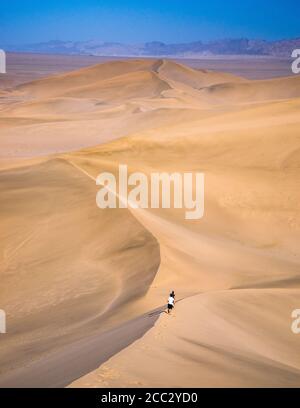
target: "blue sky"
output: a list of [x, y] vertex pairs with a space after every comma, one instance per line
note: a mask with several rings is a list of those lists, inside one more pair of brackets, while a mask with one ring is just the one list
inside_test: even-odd
[[197, 1], [159, 0], [146, 1], [140, 0], [114, 1], [86, 0], [38, 0], [0, 0], [0, 43], [5, 44], [17, 44], [46, 41], [53, 39], [68, 40], [85, 40], [94, 39], [102, 41], [112, 41], [134, 43], [156, 40], [166, 42], [186, 42], [198, 40], [204, 41], [221, 38], [233, 38], [242, 37], [272, 39], [296, 37], [300, 37], [300, 1], [288, 0], [284, 1], [254, 0], [215, 0]]

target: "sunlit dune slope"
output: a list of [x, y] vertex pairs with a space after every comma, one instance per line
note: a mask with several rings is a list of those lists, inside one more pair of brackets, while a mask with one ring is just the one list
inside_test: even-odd
[[[161, 273], [155, 278], [169, 284], [182, 285], [190, 290], [217, 289], [243, 286], [261, 285], [265, 287], [291, 282], [298, 284], [299, 251], [296, 246], [300, 231], [299, 206], [299, 135], [299, 100], [260, 105], [200, 120], [148, 131], [105, 145], [70, 155], [71, 159], [95, 177], [99, 174], [99, 166], [105, 165], [115, 169], [119, 163], [127, 163], [130, 169], [144, 171], [147, 175], [152, 171], [199, 171], [205, 173], [205, 215], [203, 219], [192, 221], [185, 220], [183, 210], [147, 210], [148, 219], [137, 213], [146, 226], [160, 242], [162, 254]], [[189, 261], [189, 268], [184, 266]]]

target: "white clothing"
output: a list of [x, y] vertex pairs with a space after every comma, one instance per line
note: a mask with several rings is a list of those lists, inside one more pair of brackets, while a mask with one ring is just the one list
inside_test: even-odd
[[168, 300], [168, 304], [172, 305], [173, 307], [174, 305], [174, 299], [171, 295]]

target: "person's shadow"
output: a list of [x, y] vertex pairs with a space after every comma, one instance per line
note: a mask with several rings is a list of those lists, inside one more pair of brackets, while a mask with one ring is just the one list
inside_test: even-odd
[[167, 313], [165, 309], [166, 307], [167, 306], [163, 306], [159, 308], [148, 314], [149, 317], [161, 315], [159, 314], [163, 313]]
[[[155, 316], [161, 315], [159, 314], [164, 313], [168, 314], [167, 310], [166, 312], [167, 304], [164, 306], [162, 306], [156, 309], [147, 315], [150, 317]], [[176, 303], [178, 303], [185, 298], [181, 298], [176, 301]]]

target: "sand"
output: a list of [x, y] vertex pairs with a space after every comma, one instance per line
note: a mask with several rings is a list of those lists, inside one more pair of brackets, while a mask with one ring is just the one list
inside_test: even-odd
[[[9, 326], [8, 334], [1, 338], [0, 365], [0, 384], [64, 386], [72, 382], [71, 387], [190, 386], [260, 387], [300, 386], [299, 338], [291, 330], [291, 312], [299, 307], [300, 219], [299, 214], [300, 158], [299, 119], [300, 76], [258, 80], [251, 80], [228, 73], [194, 69], [175, 62], [160, 59], [130, 60], [105, 63], [19, 85], [3, 95], [0, 113], [1, 143], [1, 270], [0, 306], [7, 311]], [[149, 175], [153, 171], [199, 171], [205, 173], [205, 216], [197, 221], [186, 220], [182, 209], [118, 209], [100, 210], [95, 203], [96, 190], [95, 179], [101, 171], [117, 172], [120, 163]], [[126, 334], [133, 318], [138, 322], [131, 337], [115, 344], [102, 357], [95, 350], [98, 341], [106, 347], [113, 339], [103, 334], [124, 326]], [[150, 312], [164, 304], [171, 289], [175, 290], [178, 301], [172, 315], [161, 314], [155, 323]], [[77, 368], [70, 364], [66, 378], [53, 381], [53, 376], [45, 372], [48, 365], [55, 374], [70, 359], [65, 347], [75, 350], [78, 356]], [[88, 365], [84, 363], [87, 351], [93, 353]]]
[[[0, 76], [0, 89], [13, 87], [17, 85], [55, 74], [75, 70], [104, 62], [128, 59], [129, 58], [96, 56], [49, 54], [7, 52], [7, 74]], [[273, 77], [279, 77], [291, 75], [291, 68], [292, 58], [244, 56], [207, 56], [200, 59], [187, 58], [181, 59], [177, 59], [177, 61], [196, 69], [206, 69], [215, 71], [231, 73], [236, 75], [240, 75], [249, 79], [265, 79]]]
[[112, 358], [98, 369], [73, 383], [72, 387], [143, 387], [299, 387], [300, 374], [299, 369], [299, 342], [297, 336], [290, 332], [288, 321], [291, 306], [297, 307], [299, 296], [299, 289], [291, 290], [250, 290], [221, 291], [213, 293], [196, 295], [177, 304], [175, 309], [171, 315], [164, 314], [150, 331], [141, 338]]
[[73, 342], [67, 346], [41, 359], [35, 361], [27, 365], [2, 376], [0, 382], [0, 388], [61, 388], [66, 386], [75, 380], [96, 369], [99, 365], [143, 335], [153, 324], [160, 314], [160, 310], [156, 310], [138, 317], [107, 331], [100, 330], [87, 338]]

